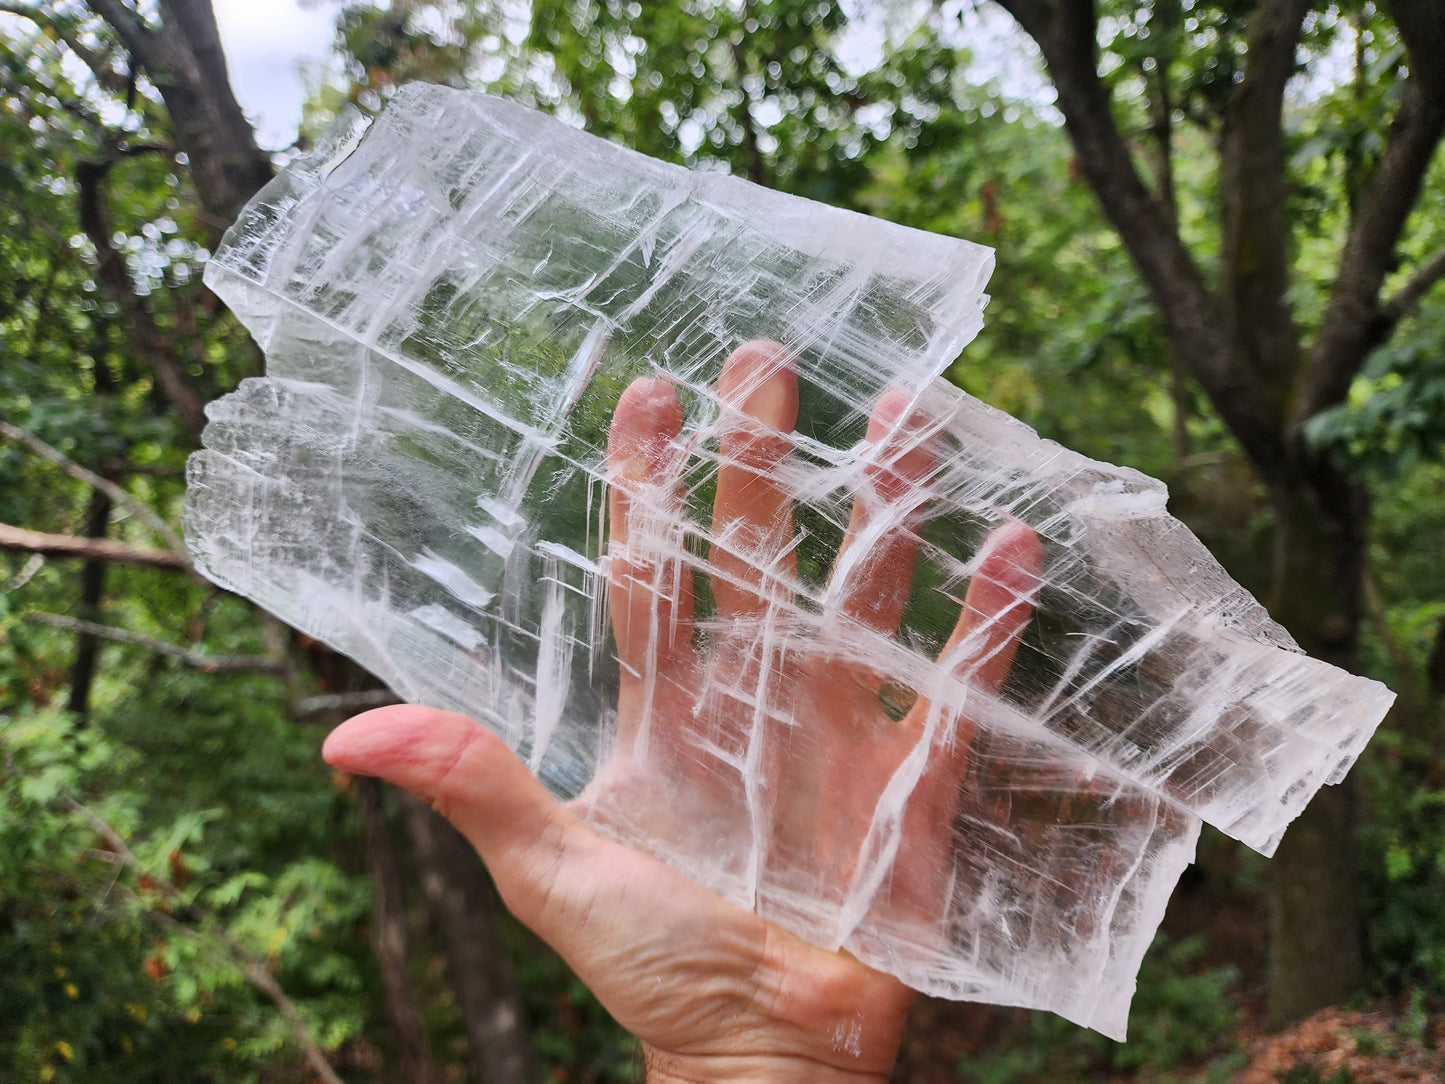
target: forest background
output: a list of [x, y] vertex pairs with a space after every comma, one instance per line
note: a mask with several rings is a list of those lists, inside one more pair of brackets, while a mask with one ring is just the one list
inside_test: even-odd
[[[1445, 4], [1222, 0], [824, 3], [819, 0], [398, 0], [335, 8], [337, 65], [311, 88], [301, 144], [346, 101], [374, 111], [401, 81], [423, 79], [498, 92], [655, 155], [999, 248], [988, 327], [949, 373], [961, 386], [1080, 451], [1163, 477], [1179, 515], [1312, 653], [1388, 682], [1400, 701], [1348, 782], [1321, 795], [1269, 864], [1208, 829], [1142, 974], [1128, 1043], [1119, 1046], [1042, 1014], [929, 1001], [917, 1008], [895, 1080], [1427, 1080], [1445, 1064], [1445, 297], [1445, 168]], [[260, 354], [199, 279], [205, 260], [240, 207], [298, 147], [264, 154], [231, 91], [213, 13], [206, 0], [0, 1], [0, 1081], [624, 1081], [641, 1077], [635, 1050], [554, 956], [502, 912], [475, 856], [428, 810], [372, 783], [329, 774], [316, 753], [329, 725], [383, 695], [337, 657], [192, 574], [177, 529], [186, 455], [197, 446], [205, 403], [262, 370]], [[1042, 70], [1046, 92], [1021, 99], [973, 78], [965, 22], [985, 9], [1015, 22], [991, 44]], [[875, 48], [846, 50], [862, 24]]]

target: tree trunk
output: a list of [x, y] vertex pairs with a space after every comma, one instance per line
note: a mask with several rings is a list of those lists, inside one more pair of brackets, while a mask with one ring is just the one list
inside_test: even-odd
[[[83, 722], [88, 715], [90, 692], [97, 669], [101, 644], [99, 639], [92, 633], [82, 631], [77, 636], [76, 654], [72, 665], [67, 709]], [[78, 613], [82, 621], [99, 622], [108, 562], [91, 557], [84, 564], [81, 579], [81, 598]], [[85, 538], [103, 539], [107, 533], [112, 505], [111, 499], [99, 490], [92, 490], [87, 512]]]
[[366, 857], [373, 885], [372, 927], [375, 950], [384, 985], [387, 1013], [397, 1040], [401, 1073], [399, 1079], [411, 1084], [438, 1084], [440, 1079], [421, 1014], [413, 995], [409, 978], [409, 943], [402, 876], [388, 831], [381, 783], [374, 778], [358, 779], [358, 790], [363, 814]]
[[190, 158], [190, 173], [207, 213], [211, 230], [216, 238], [235, 220], [244, 205], [274, 175], [270, 158], [259, 150], [254, 133], [230, 87], [227, 66], [210, 0], [160, 0], [162, 23], [160, 28], [172, 66], [168, 71], [149, 72], [165, 102], [177, 141]]
[[[1353, 789], [1349, 780], [1322, 790], [1286, 833], [1268, 872], [1270, 916], [1269, 1017], [1276, 1027], [1328, 1005], [1341, 1003], [1360, 988], [1364, 977], [1364, 957], [1356, 889]], [[1270, 612], [1298, 637], [1303, 648], [1312, 655], [1350, 670], [1357, 664], [1368, 512], [1364, 491], [1327, 464], [1315, 463], [1298, 483], [1276, 493], [1275, 580]]]
[[[102, 642], [94, 634], [82, 632], [77, 635], [76, 653], [72, 664], [67, 710], [75, 714], [83, 725], [88, 716], [91, 690], [97, 670]], [[107, 404], [115, 391], [115, 381], [107, 360], [108, 338], [108, 322], [104, 316], [98, 316], [92, 326], [93, 340], [91, 352], [93, 391], [98, 404]], [[89, 556], [85, 562], [81, 576], [81, 597], [78, 615], [83, 621], [100, 622], [108, 562], [97, 556]], [[96, 488], [91, 493], [86, 515], [85, 538], [105, 543], [113, 502], [109, 495]], [[82, 202], [82, 219], [87, 211]]]
[[536, 1084], [541, 1078], [528, 1031], [521, 996], [514, 977], [511, 960], [496, 926], [499, 899], [474, 849], [453, 827], [419, 800], [405, 793], [399, 795], [403, 816], [413, 847], [430, 913], [442, 937], [450, 980], [457, 996], [472, 1050], [473, 1067], [478, 1079], [489, 1084]]
[[[1363, 490], [1305, 452], [1297, 434], [1309, 418], [1344, 400], [1368, 354], [1445, 271], [1445, 256], [1426, 262], [1390, 302], [1381, 302], [1381, 285], [1396, 267], [1399, 242], [1445, 128], [1445, 7], [1436, 0], [1397, 0], [1389, 6], [1411, 60], [1376, 162], [1358, 185], [1331, 295], [1311, 350], [1303, 351], [1289, 298], [1293, 237], [1290, 231], [1288, 145], [1283, 125], [1285, 89], [1296, 68], [1298, 43], [1311, 6], [1304, 0], [1268, 0], [1239, 9], [1248, 29], [1242, 69], [1220, 112], [1220, 256], [1217, 288], [1209, 287], [1164, 207], [1144, 186], [1114, 113], [1110, 87], [1100, 74], [1097, 0], [999, 0], [1040, 47], [1082, 169], [1158, 303], [1171, 343], [1269, 488], [1277, 516], [1271, 612], [1311, 654], [1351, 670], [1355, 667], [1362, 598], [1367, 510]], [[1325, 790], [1286, 834], [1270, 873], [1274, 949], [1271, 964], [1271, 1014], [1279, 1022], [1353, 993], [1362, 975], [1361, 931], [1353, 886], [1351, 801], [1343, 784]]]
[[131, 55], [133, 65], [142, 68], [161, 95], [169, 115], [177, 146], [188, 157], [190, 174], [203, 208], [205, 225], [213, 245], [245, 204], [274, 174], [270, 158], [258, 148], [253, 131], [231, 89], [215, 16], [209, 0], [159, 0], [160, 24], [151, 24], [121, 0], [87, 0], [88, 6], [111, 25]]
[[1268, 1016], [1271, 1028], [1281, 1027], [1326, 1006], [1343, 1003], [1362, 986], [1364, 975], [1362, 943], [1354, 884], [1354, 794], [1349, 778], [1336, 786], [1324, 788], [1289, 829], [1268, 869], [1267, 886], [1269, 907]]

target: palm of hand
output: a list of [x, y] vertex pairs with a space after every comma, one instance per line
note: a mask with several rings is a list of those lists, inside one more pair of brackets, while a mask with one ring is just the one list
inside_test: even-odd
[[[579, 813], [609, 834], [654, 840], [663, 854], [707, 856], [715, 888], [803, 929], [809, 919], [758, 888], [802, 878], [824, 912], [842, 905], [884, 788], [910, 757], [917, 761], [889, 898], [875, 903], [912, 922], [936, 921], [952, 848], [952, 820], [969, 737], [967, 720], [947, 717], [921, 697], [899, 721], [879, 705], [880, 678], [865, 663], [815, 647], [799, 651], [773, 635], [787, 623], [792, 568], [792, 506], [778, 477], [797, 410], [796, 380], [777, 345], [755, 342], [729, 357], [718, 386], [725, 408], [709, 570], [717, 612], [703, 652], [694, 637], [693, 587], [668, 495], [677, 486], [681, 408], [664, 381], [637, 380], [618, 403], [609, 436], [610, 516], [609, 604], [621, 671], [616, 747], [587, 793], [571, 807], [558, 806], [493, 735], [459, 716], [413, 708], [381, 709], [347, 723], [328, 740], [326, 759], [352, 770], [384, 776], [430, 800], [477, 845], [510, 909], [559, 951], [615, 1017], [648, 1046], [656, 1077], [790, 1079], [829, 1072], [887, 1076], [913, 992], [846, 954], [825, 951], [720, 898], [668, 865], [596, 834]], [[923, 422], [902, 416], [906, 399], [885, 394], [870, 419], [869, 438], [877, 447], [871, 492], [856, 503], [828, 593], [835, 619], [891, 635], [901, 618], [912, 578], [916, 542], [904, 524], [874, 521], [932, 472], [932, 453], [908, 435]], [[1014, 523], [998, 530], [986, 546], [941, 661], [979, 688], [996, 689], [1007, 676], [1039, 576], [1039, 542], [1030, 530]], [[837, 897], [817, 901], [818, 884], [828, 885]], [[831, 932], [825, 925], [807, 932], [825, 943]]]

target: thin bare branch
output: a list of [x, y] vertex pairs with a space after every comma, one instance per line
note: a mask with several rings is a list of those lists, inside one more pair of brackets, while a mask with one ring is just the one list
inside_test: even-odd
[[178, 554], [186, 554], [186, 547], [180, 536], [151, 509], [131, 496], [121, 487], [80, 465], [40, 438], [0, 418], [0, 434], [25, 444], [41, 457], [59, 466], [72, 477], [89, 485], [110, 497], [115, 502], [127, 508], [150, 527], [165, 543], [170, 550]]
[[1417, 268], [1414, 273], [1382, 306], [1382, 313], [1392, 329], [1396, 323], [1414, 313], [1425, 296], [1445, 275], [1445, 247]]
[[36, 553], [47, 556], [80, 558], [194, 573], [194, 569], [187, 555], [166, 550], [140, 548], [107, 539], [91, 539], [68, 535], [46, 533], [0, 523], [0, 548]]
[[186, 665], [207, 673], [252, 672], [281, 673], [285, 667], [281, 661], [268, 656], [211, 655], [203, 651], [182, 646], [127, 630], [57, 614], [42, 612], [25, 613], [26, 621], [66, 631], [90, 635], [106, 640], [140, 647], [154, 653], [177, 659]]
[[323, 694], [302, 698], [293, 705], [292, 712], [298, 719], [329, 712], [348, 712], [400, 703], [402, 699], [388, 689], [375, 689], [349, 693]]
[[44, 566], [45, 560], [44, 555], [32, 553], [20, 570], [5, 587], [6, 592], [17, 591], [28, 583], [40, 570]]
[[[264, 961], [224, 929], [201, 931], [155, 908], [150, 908], [149, 913], [163, 924], [221, 949], [249, 982], [273, 1003], [286, 1021], [312, 1068], [326, 1084], [344, 1084], [327, 1061], [324, 1052], [311, 1036], [298, 1009], [271, 975]], [[173, 883], [146, 870], [117, 831], [94, 811], [72, 798], [66, 798], [69, 807], [88, 821], [122, 865], [148, 875], [150, 883], [171, 899], [183, 900], [183, 894]]]

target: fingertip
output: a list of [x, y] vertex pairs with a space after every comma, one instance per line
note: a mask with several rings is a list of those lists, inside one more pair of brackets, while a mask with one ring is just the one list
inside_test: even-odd
[[798, 409], [798, 382], [792, 356], [782, 344], [765, 340], [755, 340], [739, 346], [724, 362], [717, 386], [719, 395], [724, 403], [776, 430], [790, 432], [796, 423]]
[[1039, 534], [1022, 521], [1011, 518], [993, 530], [985, 540], [980, 557], [979, 575], [1010, 588], [1019, 596], [1032, 599], [1042, 584], [1043, 549]]
[[640, 481], [655, 473], [665, 463], [669, 447], [681, 431], [683, 416], [681, 404], [672, 383], [661, 377], [642, 377], [633, 381], [619, 399], [609, 427], [607, 452], [609, 463], [631, 480]]
[[746, 342], [735, 348], [724, 362], [719, 380], [719, 389], [725, 396], [735, 390], [742, 381], [761, 380], [776, 374], [787, 374], [795, 376], [792, 356], [788, 349], [776, 341], [759, 339]]
[[411, 707], [407, 705], [393, 705], [367, 711], [347, 719], [330, 732], [323, 743], [321, 754], [325, 763], [358, 774], [365, 774], [359, 767], [371, 759], [369, 753], [379, 730], [385, 731], [385, 725], [395, 714], [398, 707]]
[[872, 442], [880, 441], [902, 425], [912, 429], [919, 428], [929, 420], [922, 411], [915, 411], [905, 420], [905, 415], [913, 404], [915, 397], [903, 388], [889, 388], [879, 397], [870, 415], [866, 439]]
[[934, 439], [934, 418], [918, 405], [916, 396], [903, 388], [890, 388], [879, 397], [869, 418], [866, 439], [871, 448], [868, 472], [878, 494], [888, 501], [898, 500], [925, 481], [938, 465], [938, 457]]
[[323, 743], [322, 756], [326, 763], [354, 774], [378, 776], [400, 784], [400, 776], [435, 757], [441, 747], [455, 747], [458, 735], [480, 725], [462, 715], [422, 706], [402, 704], [376, 708], [348, 719], [331, 732]]
[[632, 381], [619, 399], [614, 415], [614, 427], [619, 420], [626, 422], [639, 415], [645, 419], [652, 421], [681, 422], [681, 408], [675, 389], [670, 381], [662, 377], [639, 377]]
[[[486, 863], [505, 902], [521, 920], [546, 937], [550, 934], [545, 922], [552, 882], [561, 865], [559, 850], [589, 847], [592, 838], [578, 819], [556, 801], [498, 735], [466, 716], [432, 708], [403, 705], [371, 710], [346, 721], [327, 738], [322, 755], [336, 767], [359, 774], [375, 776], [411, 792], [452, 823], [476, 849]], [[547, 860], [538, 859], [540, 847]]]

